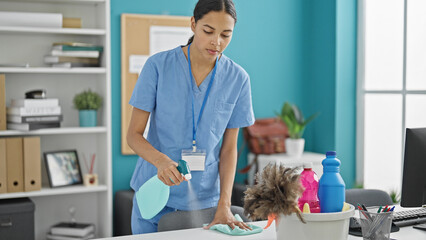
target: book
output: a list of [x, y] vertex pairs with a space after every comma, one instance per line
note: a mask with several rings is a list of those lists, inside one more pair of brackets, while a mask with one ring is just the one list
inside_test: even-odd
[[81, 18], [65, 18], [64, 16], [62, 26], [64, 28], [80, 28], [82, 27], [82, 23]]
[[45, 56], [44, 58], [44, 62], [48, 64], [61, 63], [65, 62], [80, 63], [95, 64], [99, 64], [99, 58], [92, 58], [78, 57], [74, 57], [56, 56]]
[[37, 116], [22, 116], [8, 115], [7, 118], [7, 122], [12, 123], [44, 123], [61, 122], [63, 119], [63, 115], [57, 115]]
[[56, 98], [48, 98], [44, 99], [13, 99], [12, 98], [10, 107], [52, 107], [59, 106], [59, 100]]
[[95, 237], [94, 233], [90, 233], [87, 235], [82, 237], [68, 236], [59, 235], [55, 235], [48, 233], [46, 237], [49, 240], [83, 240], [94, 239]]
[[53, 123], [7, 123], [7, 128], [10, 130], [15, 130], [28, 131], [41, 129], [48, 128], [59, 128], [60, 126], [60, 122], [55, 122]]
[[65, 63], [55, 63], [51, 65], [52, 67], [57, 68], [69, 68], [86, 67], [98, 67], [101, 65], [97, 64], [93, 64], [79, 63], [63, 62]]
[[7, 67], [22, 68], [28, 68], [30, 67], [29, 63], [0, 63], [0, 67]]
[[7, 108], [7, 114], [12, 115], [25, 116], [29, 116], [48, 115], [57, 115], [61, 114], [61, 108], [60, 106], [57, 106], [53, 107], [11, 107]]
[[94, 232], [95, 228], [94, 224], [88, 223], [81, 223], [65, 222], [61, 222], [51, 227], [51, 234], [54, 235], [60, 235], [71, 236], [82, 237], [87, 235], [90, 233]]
[[52, 44], [53, 46], [60, 45], [72, 46], [87, 47], [91, 47], [95, 46], [94, 44], [78, 42], [55, 42]]
[[5, 76], [4, 74], [0, 74], [0, 131], [2, 130], [6, 130], [6, 101], [5, 94], [6, 96], [5, 81]]
[[103, 51], [103, 47], [101, 46], [79, 46], [61, 45], [54, 45], [52, 48], [52, 50], [69, 51], [97, 51], [101, 52]]
[[36, 27], [53, 28], [62, 28], [62, 22], [63, 18], [62, 14], [58, 13], [46, 13], [24, 12], [0, 11], [0, 26]]
[[97, 58], [100, 56], [100, 52], [98, 51], [65, 51], [53, 49], [51, 52], [52, 57], [53, 56], [76, 57]]

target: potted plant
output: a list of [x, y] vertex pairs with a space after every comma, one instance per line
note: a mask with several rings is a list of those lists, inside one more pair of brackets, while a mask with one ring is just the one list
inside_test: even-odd
[[73, 100], [74, 106], [75, 108], [79, 110], [79, 121], [80, 127], [93, 127], [97, 125], [97, 110], [101, 107], [102, 103], [102, 99], [100, 95], [95, 92], [92, 92], [89, 88], [89, 90], [76, 94]]
[[296, 105], [285, 102], [283, 106], [280, 114], [277, 114], [286, 125], [288, 129], [290, 137], [286, 139], [285, 143], [286, 145], [286, 151], [288, 155], [299, 157], [301, 156], [304, 150], [305, 141], [302, 137], [307, 124], [317, 117], [318, 113], [312, 115], [306, 120], [305, 120], [301, 111]]

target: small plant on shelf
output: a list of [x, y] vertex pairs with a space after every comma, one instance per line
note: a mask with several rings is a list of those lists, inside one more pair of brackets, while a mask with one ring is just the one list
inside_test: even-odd
[[102, 103], [102, 99], [100, 95], [95, 92], [92, 92], [89, 88], [89, 90], [81, 92], [81, 93], [75, 95], [73, 102], [76, 109], [81, 110], [97, 110], [101, 107]]
[[302, 137], [306, 126], [309, 123], [317, 117], [318, 113], [311, 115], [308, 119], [304, 119], [302, 112], [296, 105], [285, 102], [281, 110], [281, 113], [276, 115], [286, 124], [290, 137], [286, 139], [285, 146], [286, 144], [286, 151], [288, 155], [299, 157], [302, 155], [304, 148], [305, 141]]
[[76, 94], [73, 100], [74, 106], [75, 108], [79, 110], [79, 119], [80, 127], [93, 127], [97, 125], [97, 111], [102, 105], [102, 98], [98, 93], [94, 92], [93, 93], [90, 89], [77, 94]]

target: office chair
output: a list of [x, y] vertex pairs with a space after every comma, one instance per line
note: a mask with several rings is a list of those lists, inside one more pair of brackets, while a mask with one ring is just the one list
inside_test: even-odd
[[379, 206], [390, 205], [394, 204], [389, 194], [384, 191], [376, 189], [347, 189], [345, 193], [346, 202], [355, 206], [356, 208], [357, 204], [357, 203], [362, 204], [363, 204], [367, 207], [372, 206]]
[[[191, 211], [177, 211], [168, 213], [163, 216], [158, 223], [158, 232], [165, 231], [169, 231], [182, 229], [195, 228], [203, 227], [203, 224], [210, 223], [214, 218], [216, 211], [216, 206], [211, 208]], [[245, 222], [251, 221], [244, 215], [244, 208], [237, 206], [231, 206], [231, 211], [234, 215], [238, 213]]]

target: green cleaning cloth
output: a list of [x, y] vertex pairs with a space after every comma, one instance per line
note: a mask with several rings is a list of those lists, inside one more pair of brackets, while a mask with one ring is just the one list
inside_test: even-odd
[[[238, 236], [254, 234], [262, 232], [263, 230], [262, 228], [254, 225], [249, 224], [249, 226], [253, 229], [251, 230], [244, 230], [237, 226], [232, 230], [227, 224], [216, 224], [209, 228], [209, 230], [215, 230], [229, 235]], [[235, 217], [237, 221], [243, 221], [239, 215], [237, 214], [236, 213], [234, 217]], [[204, 226], [207, 226], [209, 224], [204, 224]]]

